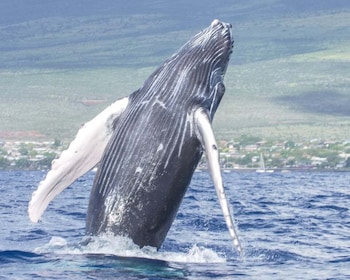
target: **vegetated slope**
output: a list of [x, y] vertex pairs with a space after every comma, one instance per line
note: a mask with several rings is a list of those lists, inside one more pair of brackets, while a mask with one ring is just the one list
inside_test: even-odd
[[225, 79], [227, 91], [215, 119], [215, 128], [220, 137], [233, 137], [240, 133], [245, 133], [281, 137], [347, 137], [344, 127], [349, 126], [347, 106], [350, 82], [347, 67], [350, 61], [350, 10], [348, 1], [293, 1], [281, 0], [249, 1], [172, 1], [164, 3], [157, 1], [140, 2], [133, 0], [127, 2], [107, 0], [99, 1], [17, 1], [15, 6], [12, 1], [7, 0], [0, 2], [0, 132], [11, 131], [35, 130], [50, 138], [72, 138], [79, 126], [120, 96], [124, 96], [141, 86], [144, 80], [163, 60], [174, 52], [190, 37], [209, 24], [215, 17], [233, 23], [235, 46], [230, 66]]

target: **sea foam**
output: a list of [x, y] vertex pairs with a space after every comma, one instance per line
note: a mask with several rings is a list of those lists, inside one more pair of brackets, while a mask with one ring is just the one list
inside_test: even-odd
[[121, 257], [140, 258], [152, 259], [169, 262], [188, 263], [225, 263], [227, 259], [210, 248], [206, 248], [195, 244], [191, 247], [183, 252], [159, 251], [152, 247], [139, 248], [139, 246], [135, 245], [132, 240], [126, 237], [115, 236], [106, 234], [96, 237], [91, 237], [78, 244], [69, 244], [65, 238], [55, 236], [46, 244], [35, 249], [35, 253], [46, 254], [57, 254], [72, 255], [76, 254], [83, 255], [109, 255]]

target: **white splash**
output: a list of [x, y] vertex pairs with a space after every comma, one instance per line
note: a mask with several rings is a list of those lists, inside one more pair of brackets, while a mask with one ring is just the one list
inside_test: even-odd
[[141, 249], [136, 245], [129, 238], [110, 235], [109, 233], [98, 237], [93, 237], [91, 241], [86, 245], [78, 245], [80, 246], [69, 245], [65, 239], [60, 237], [52, 237], [48, 243], [41, 247], [35, 248], [35, 253], [46, 254], [55, 253], [53, 254], [72, 255], [98, 254], [105, 255], [113, 255], [121, 257], [142, 258], [171, 262], [184, 263], [225, 263], [226, 259], [213, 250], [205, 247], [194, 245], [186, 252], [157, 251], [154, 247], [146, 247]]

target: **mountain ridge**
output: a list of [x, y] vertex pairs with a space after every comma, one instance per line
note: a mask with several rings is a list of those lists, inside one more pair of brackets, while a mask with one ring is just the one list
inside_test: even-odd
[[[139, 3], [133, 0], [128, 2], [105, 0], [99, 2], [89, 1], [65, 1], [3, 0], [0, 5], [0, 132], [35, 131], [47, 138], [71, 139], [79, 127], [116, 99], [129, 94], [138, 88], [153, 70], [192, 36], [205, 27], [215, 18], [232, 23], [235, 42], [234, 50], [225, 80], [227, 90], [214, 121], [214, 127], [220, 137], [229, 138], [237, 134], [244, 133], [275, 137], [299, 137], [350, 138], [345, 128], [349, 127], [347, 105], [350, 98], [347, 66], [350, 61], [350, 3], [346, 1], [289, 1], [285, 0], [243, 1], [187, 1], [169, 2], [151, 1]], [[327, 106], [327, 97], [320, 101], [323, 92], [334, 93], [331, 106]], [[95, 105], [86, 105], [82, 100], [106, 100]], [[336, 114], [339, 109], [343, 114]]]

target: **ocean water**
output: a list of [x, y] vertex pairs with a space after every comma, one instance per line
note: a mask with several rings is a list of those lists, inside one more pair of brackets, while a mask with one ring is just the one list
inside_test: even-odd
[[129, 240], [121, 237], [103, 236], [96, 238], [86, 246], [84, 242], [84, 228], [89, 195], [93, 179], [94, 173], [87, 174], [67, 189], [51, 203], [38, 224], [32, 224], [27, 217], [27, 205], [32, 193], [46, 172], [30, 172], [0, 171], [0, 279], [213, 279], [350, 279], [350, 173], [340, 172], [300, 172], [259, 174], [251, 172], [235, 172], [223, 174], [226, 189], [239, 231], [241, 241], [244, 247], [244, 255], [240, 256], [236, 253], [227, 231], [210, 177], [206, 172], [196, 173], [173, 225], [162, 247], [158, 252], [151, 248], [140, 249]]

